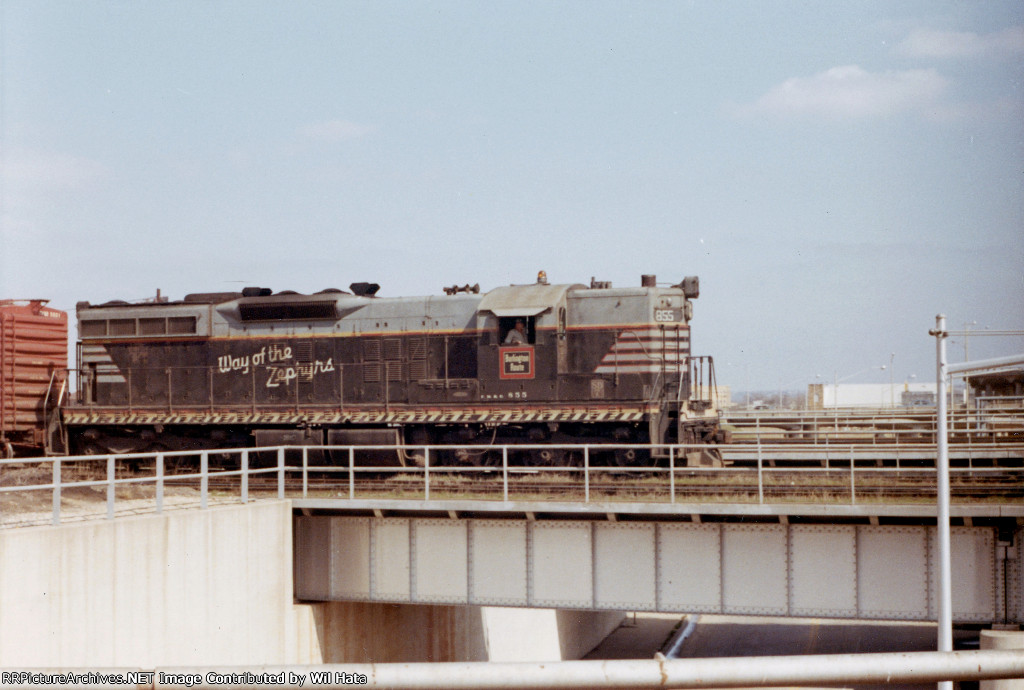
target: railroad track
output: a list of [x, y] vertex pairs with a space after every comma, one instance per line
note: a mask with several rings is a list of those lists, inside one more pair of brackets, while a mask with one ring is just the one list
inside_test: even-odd
[[[853, 497], [859, 502], [930, 502], [935, 500], [937, 490], [933, 472], [926, 471], [894, 471], [884, 470], [857, 472], [852, 487], [849, 473], [831, 470], [813, 472], [775, 471], [765, 473], [759, 485], [756, 472], [730, 470], [693, 472], [677, 471], [674, 486], [665, 472], [658, 476], [632, 476], [619, 472], [596, 475], [587, 485], [578, 473], [522, 470], [510, 473], [507, 489], [508, 500], [595, 501], [666, 502], [674, 494], [676, 501], [714, 502], [718, 501], [757, 502], [762, 495], [766, 502], [850, 502]], [[407, 499], [423, 499], [426, 495], [424, 476], [401, 474], [387, 477], [357, 472], [356, 480], [350, 484], [347, 471], [330, 473], [311, 472], [304, 485], [301, 477], [294, 473], [286, 474], [286, 495], [294, 497], [305, 493], [312, 497]], [[1024, 499], [1024, 470], [957, 474], [951, 480], [951, 499], [960, 502], [1018, 502]], [[469, 476], [438, 471], [430, 473], [430, 499], [503, 500], [507, 491], [500, 472], [480, 473]], [[277, 492], [277, 475], [256, 475], [248, 477], [248, 490], [253, 494]], [[239, 476], [210, 478], [210, 490], [237, 490], [240, 484]]]

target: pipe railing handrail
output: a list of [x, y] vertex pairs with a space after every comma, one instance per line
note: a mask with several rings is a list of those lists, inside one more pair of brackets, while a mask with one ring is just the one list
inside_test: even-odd
[[[944, 652], [902, 652], [680, 659], [667, 659], [660, 655], [646, 660], [591, 660], [548, 662], [445, 662], [328, 664], [322, 665], [206, 666], [157, 667], [143, 671], [136, 668], [102, 669], [103, 673], [140, 688], [180, 688], [185, 681], [193, 688], [242, 688], [264, 683], [286, 688], [315, 687], [333, 690], [358, 686], [368, 688], [404, 688], [420, 690], [490, 690], [520, 688], [560, 690], [580, 688], [625, 689], [769, 687], [865, 684], [928, 683], [939, 681], [970, 681], [1024, 678], [1024, 656], [1019, 649]], [[31, 669], [39, 680], [72, 671], [68, 669]], [[91, 669], [73, 669], [76, 674], [88, 673]]]
[[[756, 475], [757, 504], [790, 503], [767, 494], [786, 488], [772, 481], [777, 476], [837, 477], [837, 481], [815, 489], [836, 492], [844, 481], [850, 505], [858, 503], [858, 477], [863, 491], [865, 478], [896, 473], [905, 478], [936, 476], [935, 467], [898, 467], [858, 466], [858, 451], [866, 450], [856, 444], [832, 444], [835, 461], [845, 463], [839, 466], [771, 466], [760, 445], [756, 466], [694, 467], [677, 464], [686, 450], [727, 449], [731, 446], [707, 444], [529, 444], [492, 445], [428, 444], [289, 446], [74, 456], [0, 460], [0, 466], [52, 462], [53, 482], [0, 486], [0, 495], [21, 492], [49, 490], [53, 492], [52, 523], [60, 524], [62, 489], [107, 487], [107, 517], [114, 517], [117, 487], [156, 484], [156, 512], [162, 512], [165, 485], [200, 479], [200, 507], [208, 507], [210, 478], [240, 477], [240, 501], [249, 501], [249, 479], [253, 476], [277, 474], [276, 497], [285, 498], [287, 477], [302, 474], [302, 497], [308, 496], [310, 473], [348, 475], [348, 497], [353, 499], [362, 487], [356, 477], [381, 474], [421, 476], [423, 497], [396, 499], [421, 502], [430, 499], [430, 489], [445, 489], [438, 483], [453, 475], [470, 476], [488, 473], [501, 475], [502, 500], [508, 502], [512, 476], [556, 474], [575, 478], [570, 490], [583, 491], [583, 504], [591, 503], [593, 490], [606, 489], [595, 479], [603, 476], [666, 477], [668, 493], [664, 484], [630, 487], [629, 491], [649, 491], [646, 502], [674, 503], [681, 494], [688, 495], [696, 489], [680, 483], [687, 478], [716, 473], [721, 477]], [[621, 449], [667, 450], [668, 466], [635, 466], [599, 465], [592, 463], [592, 453]], [[548, 448], [583, 452], [583, 466], [540, 466], [508, 463], [510, 453]], [[501, 465], [438, 465], [430, 460], [444, 450], [501, 451]], [[424, 465], [357, 465], [354, 461], [357, 452], [406, 452], [423, 450]], [[62, 468], [90, 462], [106, 464], [105, 478], [64, 479]], [[156, 466], [154, 475], [116, 477], [117, 462], [151, 460]], [[200, 471], [168, 475], [164, 469], [168, 458], [197, 456], [201, 458]], [[346, 453], [349, 462], [330, 465], [309, 465], [309, 451]], [[953, 474], [986, 476], [1021, 470], [992, 467], [968, 467], [952, 469]], [[210, 455], [238, 456], [239, 468], [209, 470]], [[798, 460], [807, 447], [770, 445], [773, 454], [781, 449], [790, 459]], [[277, 456], [270, 465], [251, 466], [252, 455]], [[285, 458], [296, 451], [302, 453], [302, 464], [289, 464]], [[753, 491], [745, 484], [723, 490], [738, 494]], [[809, 491], [807, 486], [795, 485], [794, 492]], [[934, 446], [921, 443], [920, 449], [934, 451]], [[832, 505], [843, 500], [838, 496], [825, 502]], [[877, 459], [875, 451], [868, 460]]]

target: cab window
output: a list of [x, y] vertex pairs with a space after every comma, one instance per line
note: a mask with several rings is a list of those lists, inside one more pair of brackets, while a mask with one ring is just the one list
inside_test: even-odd
[[[503, 317], [499, 318], [499, 344], [504, 345], [525, 344], [534, 345], [536, 336], [535, 329], [535, 317], [531, 316], [521, 316], [519, 317]], [[512, 331], [516, 330], [516, 323], [522, 321], [523, 323], [521, 342], [518, 336], [510, 335]]]

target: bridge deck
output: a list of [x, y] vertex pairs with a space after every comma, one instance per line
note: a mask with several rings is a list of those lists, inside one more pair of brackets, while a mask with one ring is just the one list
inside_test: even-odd
[[[561, 501], [420, 500], [324, 498], [292, 498], [294, 510], [304, 514], [359, 516], [363, 515], [468, 518], [579, 519], [615, 519], [688, 520], [699, 522], [706, 518], [719, 522], [744, 522], [756, 518], [769, 518], [777, 522], [793, 519], [805, 522], [844, 520], [869, 522], [886, 521], [918, 521], [924, 524], [935, 524], [936, 508], [934, 504], [867, 504], [811, 503], [800, 504], [714, 503], [593, 502]], [[951, 505], [951, 517], [965, 525], [974, 521], [997, 520], [1012, 524], [1024, 524], [1024, 504], [983, 504], [969, 503]]]

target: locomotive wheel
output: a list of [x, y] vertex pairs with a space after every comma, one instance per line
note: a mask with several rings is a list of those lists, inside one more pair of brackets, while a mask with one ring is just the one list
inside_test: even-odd
[[545, 448], [543, 449], [535, 450], [531, 453], [532, 459], [533, 466], [562, 466], [566, 464], [566, 451], [559, 449], [553, 449]]
[[651, 456], [649, 451], [645, 449], [631, 448], [621, 448], [614, 451], [614, 461], [617, 466], [622, 467], [626, 467], [651, 466]]
[[89, 441], [84, 443], [80, 449], [78, 454], [87, 456], [106, 455], [108, 451], [95, 441]]

